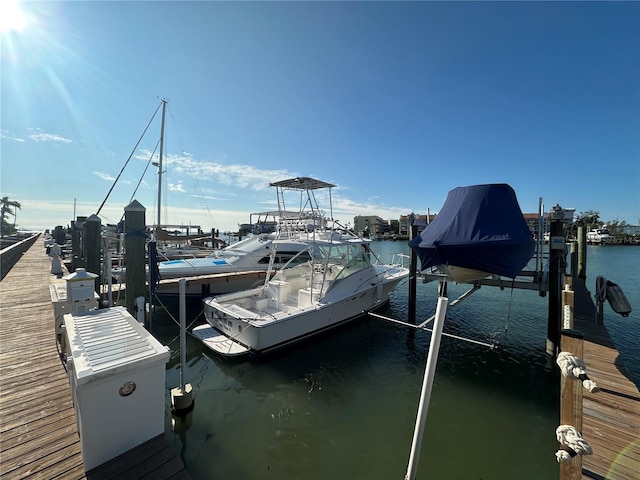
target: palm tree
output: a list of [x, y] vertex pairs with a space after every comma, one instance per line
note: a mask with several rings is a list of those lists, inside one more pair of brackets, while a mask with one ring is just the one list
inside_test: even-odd
[[[3, 236], [5, 232], [11, 233], [15, 230], [16, 218], [17, 214], [14, 212], [13, 208], [17, 209], [21, 209], [21, 204], [16, 201], [11, 201], [7, 196], [5, 196], [0, 199], [0, 236]], [[14, 217], [13, 227], [10, 228], [8, 222], [7, 215], [13, 215]]]

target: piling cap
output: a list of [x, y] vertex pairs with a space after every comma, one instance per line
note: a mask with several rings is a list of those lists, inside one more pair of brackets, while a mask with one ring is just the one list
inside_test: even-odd
[[77, 268], [74, 272], [63, 277], [62, 276], [63, 280], [70, 281], [81, 281], [89, 279], [94, 279], [98, 277], [98, 275], [87, 271], [83, 268]]

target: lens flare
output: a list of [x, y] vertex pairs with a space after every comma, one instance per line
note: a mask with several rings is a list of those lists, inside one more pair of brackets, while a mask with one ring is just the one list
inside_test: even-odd
[[26, 27], [26, 18], [20, 6], [20, 2], [17, 0], [3, 0], [0, 4], [0, 32], [21, 31]]

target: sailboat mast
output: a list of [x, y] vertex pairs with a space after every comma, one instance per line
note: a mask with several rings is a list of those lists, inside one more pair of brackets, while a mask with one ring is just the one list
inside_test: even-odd
[[167, 101], [164, 99], [162, 99], [162, 114], [161, 129], [160, 142], [159, 157], [158, 186], [157, 213], [157, 227], [156, 240], [158, 240], [160, 235], [161, 229], [161, 198], [162, 186], [163, 164], [163, 152], [164, 140], [165, 118], [165, 114]]

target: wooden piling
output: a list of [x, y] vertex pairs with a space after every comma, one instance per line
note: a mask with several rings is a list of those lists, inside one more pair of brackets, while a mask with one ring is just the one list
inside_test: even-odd
[[137, 200], [133, 200], [125, 209], [125, 266], [126, 270], [125, 274], [127, 291], [126, 294], [126, 307], [130, 314], [137, 318], [136, 309], [136, 298], [139, 296], [146, 296], [145, 248], [146, 240], [146, 232], [145, 230], [146, 220], [145, 216], [146, 210]]
[[80, 246], [80, 235], [87, 217], [81, 216], [83, 217], [77, 217], [75, 221], [72, 221], [72, 247], [71, 270], [74, 273], [77, 268], [86, 268], [86, 263], [83, 257]]
[[572, 289], [572, 276], [565, 276], [565, 284], [564, 288], [562, 292], [562, 303], [563, 325], [563, 329], [573, 329], [574, 321], [574, 306], [575, 304], [574, 293]]
[[86, 264], [86, 270], [97, 275], [95, 282], [94, 292], [100, 292], [101, 266], [101, 220], [97, 215], [93, 214], [85, 220], [84, 249], [84, 256]]
[[578, 249], [578, 273], [577, 271], [578, 278], [586, 279], [587, 265], [587, 250], [586, 231], [584, 227], [580, 226], [577, 231]]
[[577, 279], [579, 270], [578, 263], [578, 246], [577, 242], [573, 241], [570, 244], [570, 272], [572, 277]]
[[561, 266], [565, 248], [563, 226], [563, 221], [554, 218], [550, 223], [549, 261], [548, 304], [548, 319], [546, 349], [547, 354], [555, 356], [558, 350], [560, 328], [561, 310], [560, 296], [561, 294], [561, 280], [563, 272]]
[[[583, 403], [582, 394], [583, 385], [581, 381], [566, 377], [561, 375], [561, 384], [560, 424], [573, 426], [578, 432], [582, 432]], [[563, 329], [561, 332], [561, 345], [562, 351], [571, 353], [576, 357], [582, 359], [583, 355], [583, 346], [584, 338], [582, 334], [575, 330]], [[570, 461], [564, 462], [560, 462], [560, 480], [578, 480], [582, 479], [582, 456], [580, 454], [573, 456]]]

